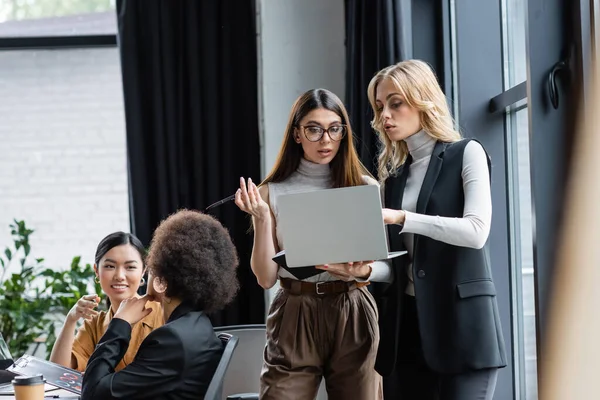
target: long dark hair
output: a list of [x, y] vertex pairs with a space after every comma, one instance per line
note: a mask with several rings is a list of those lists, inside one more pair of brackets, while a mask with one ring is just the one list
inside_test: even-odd
[[289, 117], [283, 142], [273, 169], [263, 181], [261, 185], [271, 182], [282, 182], [298, 169], [303, 153], [302, 146], [294, 140], [294, 129], [299, 127], [300, 121], [310, 112], [317, 109], [326, 109], [335, 113], [341, 118], [342, 122], [347, 128], [347, 134], [340, 144], [338, 152], [330, 164], [333, 187], [343, 187], [363, 185], [363, 175], [371, 176], [358, 157], [354, 144], [354, 139], [347, 112], [341, 100], [333, 93], [325, 89], [313, 89], [304, 93], [295, 101]]
[[98, 267], [102, 257], [113, 248], [121, 245], [130, 244], [137, 250], [145, 267], [146, 250], [139, 239], [132, 234], [119, 231], [110, 234], [100, 241], [95, 254], [95, 263]]

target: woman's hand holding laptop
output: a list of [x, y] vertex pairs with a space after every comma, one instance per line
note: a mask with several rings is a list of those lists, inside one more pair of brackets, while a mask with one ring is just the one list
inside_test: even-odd
[[391, 224], [397, 224], [401, 225], [404, 224], [406, 214], [405, 211], [401, 210], [396, 210], [387, 208], [383, 208], [385, 209], [382, 209], [382, 214], [384, 222], [386, 225]]
[[357, 279], [368, 279], [371, 274], [372, 268], [370, 264], [374, 261], [361, 261], [359, 262], [353, 262], [341, 263], [318, 265], [315, 268], [327, 271], [331, 275], [341, 280], [350, 281]]

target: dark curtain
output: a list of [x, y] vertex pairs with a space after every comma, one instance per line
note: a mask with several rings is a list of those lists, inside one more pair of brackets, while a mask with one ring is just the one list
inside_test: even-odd
[[[118, 0], [117, 4], [118, 22], [118, 38], [121, 56], [126, 120], [130, 192], [131, 229], [145, 245], [149, 244], [153, 231], [162, 219], [181, 208], [202, 210], [211, 203], [236, 192], [240, 176], [260, 178], [260, 156], [258, 124], [256, 31], [254, 1], [219, 0], [215, 1], [178, 0]], [[247, 233], [250, 220], [230, 202], [210, 211], [228, 228], [237, 247], [240, 259], [239, 275], [241, 289], [237, 298], [225, 311], [211, 316], [214, 325], [264, 323], [264, 292], [258, 285], [249, 267], [252, 239]]]
[[367, 97], [367, 88], [370, 81], [377, 71], [387, 66], [412, 57], [411, 0], [345, 0], [346, 44], [346, 103], [355, 132], [359, 154], [364, 164], [374, 173], [376, 173], [377, 139], [370, 125], [373, 115]]

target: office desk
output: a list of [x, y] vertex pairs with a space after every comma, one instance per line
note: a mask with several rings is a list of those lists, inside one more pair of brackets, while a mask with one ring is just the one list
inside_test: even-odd
[[[44, 399], [55, 399], [59, 400], [65, 398], [63, 399], [68, 399], [72, 400], [79, 399], [79, 396], [74, 393], [61, 389], [46, 391]], [[15, 395], [0, 395], [0, 400], [15, 400]]]

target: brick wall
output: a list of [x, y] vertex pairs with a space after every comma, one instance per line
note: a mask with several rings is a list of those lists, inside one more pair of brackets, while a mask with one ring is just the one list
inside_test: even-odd
[[81, 255], [84, 262], [92, 263], [96, 246], [101, 238], [115, 230], [129, 231], [129, 220], [126, 163], [126, 143], [119, 55], [117, 48], [94, 49], [0, 51], [0, 250], [10, 241], [8, 225], [13, 218], [23, 219], [36, 231], [32, 237], [32, 252], [35, 257], [45, 257], [47, 267], [58, 268], [66, 267], [74, 255]]

